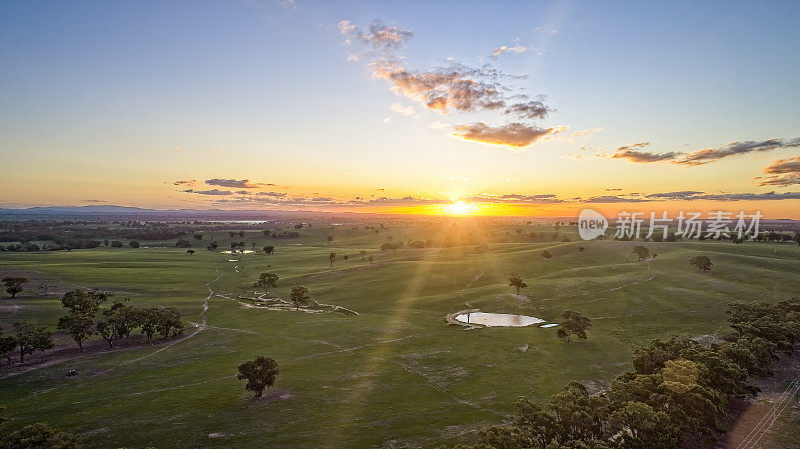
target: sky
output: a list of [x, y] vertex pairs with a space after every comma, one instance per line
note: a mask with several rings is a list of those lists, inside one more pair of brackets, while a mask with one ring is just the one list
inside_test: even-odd
[[608, 214], [624, 210], [665, 211], [759, 210], [769, 218], [800, 218], [800, 35], [798, 2], [613, 2], [598, 1], [468, 2], [240, 1], [45, 2], [33, 1], [0, 4], [0, 207], [109, 204], [157, 208], [263, 209], [545, 216], [574, 215], [587, 205]]

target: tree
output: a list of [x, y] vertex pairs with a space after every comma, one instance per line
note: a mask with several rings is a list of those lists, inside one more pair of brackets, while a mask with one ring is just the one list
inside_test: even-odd
[[651, 251], [647, 248], [643, 246], [640, 245], [633, 248], [632, 252], [638, 256], [639, 261], [647, 259], [651, 257], [652, 255]]
[[264, 246], [263, 251], [268, 255], [272, 255], [274, 252], [275, 247], [272, 245], [266, 245], [268, 246]]
[[334, 241], [334, 237], [332, 235], [328, 235], [326, 238], [326, 240], [327, 240], [329, 244], [333, 242]]
[[299, 311], [299, 307], [306, 304], [310, 298], [309, 294], [309, 289], [303, 286], [293, 286], [290, 296], [291, 301], [295, 306], [297, 311]]
[[4, 332], [2, 326], [0, 326], [0, 357], [6, 357], [9, 363], [11, 362], [11, 355], [18, 343], [16, 337], [12, 335], [4, 335]]
[[60, 317], [58, 321], [58, 329], [63, 331], [70, 335], [76, 342], [81, 350], [83, 341], [84, 341], [93, 334], [94, 321], [93, 316], [90, 316], [79, 313], [71, 313], [67, 315]]
[[35, 320], [22, 320], [14, 323], [16, 338], [20, 353], [20, 363], [24, 363], [24, 356], [27, 354], [33, 354], [36, 350], [42, 351], [53, 347], [52, 334], [44, 326], [40, 326]]
[[6, 286], [6, 292], [13, 298], [19, 293], [23, 291], [22, 285], [28, 282], [27, 278], [19, 276], [10, 276], [2, 279], [2, 283]]
[[114, 248], [121, 248], [124, 246], [123, 242], [122, 242], [118, 240], [115, 240], [111, 242], [111, 247]]
[[247, 390], [255, 392], [255, 397], [261, 397], [266, 388], [273, 386], [279, 371], [277, 362], [272, 358], [261, 355], [257, 357], [252, 361], [245, 362], [238, 366], [238, 373], [237, 378], [241, 380], [246, 379], [248, 383], [244, 386]]
[[179, 238], [176, 242], [176, 247], [179, 248], [191, 248], [192, 246], [191, 242], [188, 240], [184, 238]]
[[82, 447], [80, 438], [72, 434], [54, 429], [45, 423], [41, 422], [26, 426], [5, 436], [0, 439], [0, 448], [5, 449], [81, 449]]
[[64, 294], [61, 300], [62, 306], [67, 309], [72, 313], [77, 313], [87, 315], [92, 317], [96, 314], [100, 307], [108, 298], [108, 294], [95, 290], [88, 291], [81, 289], [75, 289]]
[[513, 274], [508, 278], [509, 282], [509, 286], [516, 288], [516, 294], [519, 295], [521, 289], [527, 287], [527, 284], [523, 280], [521, 276], [516, 274]]
[[690, 264], [697, 267], [700, 271], [710, 271], [713, 265], [713, 264], [708, 256], [699, 255], [694, 257], [690, 260]]
[[584, 246], [579, 246], [578, 249], [580, 252], [584, 252], [586, 250]]
[[277, 288], [277, 281], [279, 280], [279, 276], [276, 274], [268, 272], [260, 273], [258, 280], [253, 284], [254, 289], [255, 288], [263, 287], [267, 292], [269, 288]]
[[142, 318], [140, 310], [125, 303], [127, 299], [120, 301], [115, 301], [110, 308], [102, 311], [102, 314], [105, 318], [96, 323], [96, 330], [109, 345], [112, 349], [114, 340], [128, 337], [133, 329], [139, 326]]
[[157, 331], [165, 338], [174, 337], [181, 335], [185, 327], [185, 326], [181, 319], [181, 315], [179, 310], [173, 307], [167, 307], [165, 308], [159, 308], [158, 311]]
[[139, 242], [135, 240], [132, 240], [128, 243], [130, 247], [135, 249], [140, 247], [140, 243]]
[[541, 253], [541, 257], [548, 259], [552, 258], [552, 254], [549, 251], [545, 250]]
[[336, 257], [336, 253], [335, 252], [331, 252], [329, 255], [329, 258], [330, 266], [332, 266], [334, 261], [335, 261]]
[[370, 266], [372, 266], [373, 265], [374, 257], [373, 255], [369, 255], [368, 258], [369, 263], [370, 261]]
[[591, 327], [591, 319], [577, 312], [568, 309], [562, 312], [561, 317], [565, 319], [559, 326], [557, 333], [557, 337], [564, 338], [569, 342], [572, 335], [576, 335], [581, 339], [587, 339], [586, 331]]
[[362, 261], [364, 261], [367, 254], [367, 251], [365, 250], [359, 250], [359, 254], [361, 258]]
[[212, 241], [208, 246], [207, 244], [207, 248], [209, 251], [213, 251], [217, 249], [218, 248], [218, 244], [216, 241]]

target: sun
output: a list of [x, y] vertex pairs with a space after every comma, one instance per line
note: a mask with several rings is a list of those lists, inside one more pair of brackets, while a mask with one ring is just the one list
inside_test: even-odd
[[462, 202], [464, 201], [456, 201], [454, 203], [442, 206], [445, 215], [471, 215], [479, 209], [479, 207], [477, 204]]

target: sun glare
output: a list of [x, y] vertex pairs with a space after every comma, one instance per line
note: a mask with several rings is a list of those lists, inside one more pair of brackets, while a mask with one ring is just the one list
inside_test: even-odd
[[466, 203], [462, 201], [458, 201], [451, 204], [446, 205], [442, 206], [443, 208], [444, 214], [451, 215], [471, 215], [479, 209], [479, 205], [472, 203]]

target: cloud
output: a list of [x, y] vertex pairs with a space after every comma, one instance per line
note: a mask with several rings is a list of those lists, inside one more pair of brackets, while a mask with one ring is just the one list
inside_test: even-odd
[[517, 103], [512, 104], [506, 107], [504, 114], [510, 115], [511, 114], [515, 115], [521, 118], [532, 119], [544, 119], [550, 110], [549, 108], [540, 101], [536, 100], [532, 100], [527, 102]]
[[790, 139], [780, 139], [774, 138], [761, 141], [756, 141], [734, 142], [722, 147], [699, 150], [686, 155], [674, 163], [686, 165], [699, 165], [713, 162], [726, 157], [754, 152], [762, 152], [785, 148], [793, 148], [800, 147], [800, 138]]
[[230, 188], [237, 188], [244, 189], [242, 188], [252, 189], [267, 186], [274, 186], [274, 184], [266, 183], [252, 183], [247, 179], [240, 180], [232, 179], [226, 179], [214, 178], [205, 180], [206, 184], [214, 186], [218, 186]]
[[482, 194], [478, 195], [462, 198], [460, 200], [473, 202], [511, 204], [552, 204], [565, 202], [565, 200], [560, 199], [554, 194], [535, 194], [531, 195], [519, 194], [512, 194], [496, 195]]
[[410, 71], [395, 61], [383, 60], [370, 63], [373, 77], [389, 81], [392, 85], [392, 90], [399, 94], [415, 101], [423, 103], [427, 108], [447, 113], [451, 110], [463, 112], [470, 112], [503, 108], [506, 103], [498, 86], [490, 82], [479, 80], [476, 75], [489, 73], [476, 69], [467, 69], [457, 65], [435, 71]]
[[545, 129], [530, 125], [519, 123], [512, 123], [495, 127], [490, 126], [482, 122], [469, 125], [456, 125], [453, 135], [462, 139], [472, 141], [496, 145], [503, 145], [519, 149], [528, 146], [552, 132], [552, 129]]
[[265, 196], [278, 198], [282, 198], [287, 196], [287, 194], [283, 192], [275, 192], [263, 191], [261, 192], [257, 192], [256, 195], [261, 196]]
[[708, 164], [730, 156], [759, 152], [765, 152], [780, 149], [800, 147], [800, 138], [786, 139], [773, 138], [760, 141], [733, 142], [723, 146], [703, 149], [688, 153], [679, 152], [649, 153], [640, 149], [649, 144], [645, 142], [621, 147], [620, 146], [615, 154], [611, 155], [611, 158], [624, 159], [639, 163], [661, 162], [666, 161], [677, 165], [692, 166]]
[[497, 59], [501, 55], [505, 53], [509, 53], [520, 54], [526, 52], [530, 48], [517, 44], [513, 46], [501, 46], [496, 49], [492, 52], [492, 58]]
[[690, 199], [695, 196], [702, 194], [704, 193], [700, 191], [674, 191], [676, 192], [655, 193], [646, 195], [646, 197], [650, 198], [665, 199]]
[[395, 25], [388, 25], [379, 20], [372, 21], [367, 30], [363, 30], [353, 24], [348, 20], [341, 20], [338, 25], [341, 34], [346, 38], [346, 42], [350, 44], [350, 40], [358, 40], [375, 48], [380, 49], [394, 49], [398, 48], [408, 41], [413, 36], [413, 32], [401, 28]]
[[407, 116], [415, 117], [416, 113], [413, 106], [409, 106], [405, 107], [400, 103], [393, 103], [390, 108], [393, 111], [399, 114]]
[[184, 185], [187, 186], [191, 186], [195, 185], [197, 181], [196, 179], [191, 179], [193, 180], [178, 180], [173, 182], [172, 184], [176, 186]]
[[619, 147], [610, 157], [614, 159], [627, 159], [633, 162], [640, 163], [646, 163], [673, 160], [681, 154], [677, 152], [657, 153], [652, 153], [640, 150], [650, 144], [647, 142], [641, 142], [634, 144]]
[[209, 190], [205, 190], [199, 191], [201, 190], [186, 189], [181, 192], [189, 193], [193, 193], [202, 195], [223, 196], [232, 195], [233, 192], [226, 190], [213, 189]]
[[754, 178], [755, 182], [762, 186], [766, 185], [785, 186], [800, 184], [800, 156], [784, 159], [778, 159], [768, 166], [764, 168], [764, 172], [767, 176]]
[[591, 197], [587, 199], [582, 199], [577, 202], [596, 203], [623, 203], [640, 202], [644, 202], [648, 200], [639, 198], [629, 197], [625, 197], [610, 195], [601, 196]]

